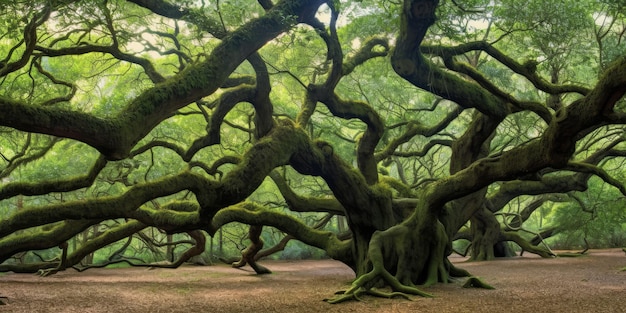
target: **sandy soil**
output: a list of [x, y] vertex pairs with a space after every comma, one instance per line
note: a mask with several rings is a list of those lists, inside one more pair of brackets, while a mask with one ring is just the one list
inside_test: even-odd
[[464, 263], [462, 258], [454, 258], [454, 262], [494, 286], [495, 290], [461, 288], [461, 282], [422, 288], [436, 296], [431, 299], [415, 297], [410, 301], [399, 299], [380, 299], [366, 296], [363, 301], [331, 305], [321, 301], [348, 285], [354, 274], [341, 263], [332, 260], [283, 262], [275, 261], [262, 262], [275, 273], [259, 277], [248, 270], [233, 269], [222, 265], [204, 267], [186, 266], [175, 270], [130, 268], [124, 269], [95, 269], [80, 273], [71, 270], [46, 278], [24, 274], [0, 274], [0, 295], [9, 297], [9, 305], [0, 306], [0, 312], [265, 312], [527, 312], [626, 312], [626, 271], [621, 271], [626, 265], [626, 255], [619, 249], [592, 250], [588, 256], [575, 258], [542, 259], [530, 256], [481, 263]]

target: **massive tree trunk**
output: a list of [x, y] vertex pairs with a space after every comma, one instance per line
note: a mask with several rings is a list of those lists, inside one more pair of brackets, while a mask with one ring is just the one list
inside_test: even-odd
[[[426, 295], [414, 287], [419, 284], [430, 284], [438, 281], [446, 282], [451, 275], [468, 273], [454, 269], [447, 259], [449, 239], [443, 222], [450, 223], [444, 212], [452, 212], [445, 204], [452, 200], [476, 193], [484, 195], [484, 188], [496, 181], [518, 179], [534, 173], [546, 167], [561, 168], [567, 165], [573, 153], [577, 139], [584, 135], [610, 112], [618, 99], [626, 91], [616, 83], [602, 83], [584, 99], [574, 102], [566, 109], [562, 109], [554, 116], [543, 108], [536, 111], [549, 125], [540, 138], [513, 150], [489, 158], [482, 150], [497, 126], [514, 108], [505, 96], [492, 94], [478, 86], [462, 80], [435, 67], [420, 54], [418, 48], [427, 29], [435, 20], [434, 13], [439, 1], [417, 0], [406, 0], [404, 4], [401, 29], [396, 48], [392, 57], [392, 65], [397, 73], [411, 83], [459, 103], [467, 108], [475, 108], [483, 114], [475, 119], [474, 128], [468, 141], [458, 141], [467, 154], [451, 165], [452, 176], [430, 184], [417, 193], [418, 203], [412, 215], [401, 223], [386, 229], [378, 229], [372, 235], [367, 252], [367, 262], [371, 263], [371, 270], [358, 276], [347, 292], [329, 301], [338, 302], [356, 298], [363, 293], [372, 293], [371, 287], [383, 282], [395, 292]], [[486, 259], [493, 258], [502, 240], [516, 240], [509, 234], [500, 239], [500, 231], [493, 229], [497, 223], [490, 211], [472, 220], [477, 244], [475, 252], [477, 258]], [[472, 216], [484, 208], [481, 201], [456, 214]], [[348, 217], [352, 214], [347, 201], [341, 201], [342, 194], [336, 192], [337, 199], [345, 206]], [[613, 69], [619, 72], [623, 71], [623, 64]], [[602, 96], [600, 92], [605, 91], [612, 96]], [[612, 80], [607, 72], [603, 79]]]
[[492, 260], [497, 257], [507, 257], [515, 255], [514, 251], [503, 240], [500, 223], [496, 219], [492, 212], [484, 208], [482, 208], [471, 217], [471, 232], [472, 238], [470, 251], [471, 255], [470, 260], [477, 261], [488, 260]]
[[[225, 85], [230, 73], [247, 59], [256, 73], [255, 83], [223, 91], [211, 115], [201, 110], [207, 121], [207, 135], [196, 139], [187, 150], [172, 144], [163, 144], [187, 161], [200, 159], [197, 152], [220, 141], [220, 129], [228, 112], [238, 103], [248, 101], [254, 105], [254, 140], [242, 158], [229, 156], [219, 160], [204, 174], [189, 162], [190, 169], [130, 186], [121, 193], [107, 197], [23, 209], [0, 221], [0, 262], [20, 251], [58, 246], [92, 225], [105, 220], [124, 218], [132, 220], [107, 233], [95, 235], [80, 248], [67, 255], [65, 250], [59, 268], [69, 266], [105, 245], [127, 237], [149, 225], [170, 232], [188, 232], [196, 244], [170, 266], [178, 266], [189, 257], [203, 252], [205, 239], [199, 228], [214, 235], [224, 224], [235, 221], [249, 224], [252, 244], [237, 265], [252, 264], [259, 273], [254, 256], [262, 247], [260, 233], [263, 225], [275, 227], [308, 244], [324, 249], [330, 256], [351, 266], [358, 276], [349, 289], [329, 302], [353, 299], [364, 293], [388, 296], [411, 294], [429, 296], [415, 287], [449, 281], [449, 277], [469, 275], [449, 263], [450, 238], [469, 220], [473, 237], [473, 259], [489, 259], [502, 254], [503, 241], [519, 241], [519, 236], [502, 229], [485, 202], [488, 187], [499, 181], [523, 180], [547, 168], [572, 170], [606, 176], [592, 165], [571, 161], [578, 139], [606, 123], [626, 123], [626, 116], [612, 108], [625, 93], [626, 59], [622, 59], [607, 71], [594, 90], [579, 92], [580, 98], [567, 106], [561, 105], [556, 114], [541, 105], [521, 103], [454, 61], [461, 48], [488, 51], [496, 59], [499, 53], [485, 43], [432, 50], [448, 69], [464, 69], [452, 73], [424, 56], [420, 46], [429, 27], [434, 23], [438, 0], [404, 0], [401, 28], [391, 60], [394, 71], [409, 83], [475, 112], [472, 122], [462, 136], [453, 141], [450, 176], [436, 179], [414, 190], [404, 185], [403, 195], [411, 196], [411, 207], [395, 208], [393, 187], [379, 178], [377, 164], [424, 129], [411, 121], [403, 138], [376, 153], [385, 131], [385, 122], [368, 103], [340, 99], [334, 91], [341, 77], [369, 58], [390, 52], [388, 45], [375, 40], [363, 44], [367, 48], [344, 61], [333, 21], [330, 32], [314, 17], [322, 1], [281, 1], [274, 6], [266, 0], [267, 14], [246, 24], [229, 35], [214, 36], [223, 40], [211, 54], [131, 100], [126, 108], [113, 118], [99, 119], [87, 114], [25, 104], [0, 97], [0, 107], [11, 113], [0, 117], [0, 124], [18, 129], [74, 138], [90, 145], [110, 159], [120, 159], [152, 149], [158, 144], [143, 146], [131, 151], [154, 127], [179, 109], [206, 97]], [[269, 40], [292, 27], [295, 22], [308, 22], [328, 46], [328, 64], [332, 63], [326, 83], [306, 85], [306, 98], [294, 123], [289, 117], [273, 118], [269, 77], [263, 61], [255, 52]], [[315, 205], [335, 214], [344, 214], [351, 232], [349, 241], [333, 233], [308, 227], [291, 216], [264, 209], [246, 200], [276, 168], [288, 165], [303, 174], [323, 178], [335, 197], [313, 203], [304, 211], [315, 212]], [[318, 103], [323, 103], [335, 118], [359, 119], [366, 127], [356, 142], [356, 168], [338, 156], [330, 143], [314, 140], [305, 132]], [[501, 153], [491, 154], [488, 147], [495, 130], [509, 113], [531, 109], [548, 125], [536, 139]], [[93, 168], [94, 174], [68, 185], [59, 183], [29, 184], [7, 183], [0, 192], [5, 198], [20, 194], [37, 195], [88, 187], [107, 163], [103, 156]], [[193, 201], [174, 201], [157, 210], [143, 205], [150, 200], [172, 196], [182, 192], [193, 194]], [[174, 8], [167, 12], [192, 23], [200, 20], [190, 12]], [[296, 196], [275, 179], [289, 206], [300, 204]], [[234, 164], [219, 180], [207, 177], [225, 162]], [[522, 72], [514, 61], [506, 59], [503, 64], [538, 85], [534, 76]], [[22, 236], [18, 231], [52, 224], [32, 236]], [[458, 116], [457, 112], [432, 128], [439, 132]], [[157, 11], [172, 7], [136, 0], [139, 4]], [[65, 51], [39, 48], [41, 54], [53, 57]], [[381, 293], [372, 288], [389, 286], [392, 293]]]

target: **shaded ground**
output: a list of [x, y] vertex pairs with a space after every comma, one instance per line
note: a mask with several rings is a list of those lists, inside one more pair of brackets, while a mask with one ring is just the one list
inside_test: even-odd
[[9, 297], [10, 305], [0, 306], [0, 312], [257, 312], [419, 312], [626, 312], [626, 271], [620, 271], [626, 264], [626, 255], [619, 249], [591, 250], [588, 256], [573, 258], [541, 259], [532, 256], [477, 263], [460, 263], [465, 259], [455, 258], [459, 265], [494, 286], [497, 290], [467, 289], [461, 288], [459, 283], [422, 288], [435, 295], [435, 299], [415, 298], [411, 301], [379, 299], [367, 297], [363, 301], [332, 305], [325, 303], [322, 299], [345, 287], [353, 277], [352, 272], [339, 262], [329, 260], [284, 262], [272, 261], [262, 263], [274, 271], [272, 275], [258, 276], [249, 271], [235, 269], [225, 266], [195, 267], [188, 266], [174, 270], [162, 269], [149, 270], [140, 268], [114, 269], [95, 269], [80, 273], [71, 270], [49, 277], [43, 278], [27, 274], [0, 274], [0, 295]]

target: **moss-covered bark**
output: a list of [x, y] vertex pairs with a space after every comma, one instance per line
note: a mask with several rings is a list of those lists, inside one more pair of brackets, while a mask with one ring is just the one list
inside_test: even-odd
[[[81, 112], [29, 104], [12, 100], [0, 95], [0, 111], [6, 112], [0, 118], [0, 124], [24, 131], [42, 133], [79, 140], [95, 148], [109, 159], [121, 159], [127, 156], [136, 143], [146, 135], [157, 125], [177, 110], [215, 92], [235, 69], [240, 64], [269, 41], [290, 28], [296, 23], [310, 20], [323, 1], [299, 0], [297, 1], [282, 1], [273, 6], [265, 15], [252, 20], [226, 36], [204, 61], [189, 66], [177, 75], [157, 84], [131, 100], [119, 114], [111, 118], [102, 118]], [[266, 105], [261, 105], [262, 97], [257, 100], [262, 133], [266, 133], [270, 128], [266, 126], [271, 113]], [[46, 50], [47, 55], [77, 54], [79, 52]]]
[[257, 253], [263, 248], [264, 244], [263, 240], [260, 237], [263, 227], [259, 225], [251, 225], [249, 229], [249, 238], [251, 242], [247, 248], [242, 251], [242, 255], [240, 260], [232, 264], [233, 267], [238, 268], [245, 266], [246, 264], [250, 265], [257, 274], [270, 274], [271, 270], [257, 263], [256, 257]]
[[514, 253], [503, 240], [500, 223], [495, 218], [491, 212], [483, 208], [474, 214], [471, 219], [471, 245], [470, 249], [471, 253], [470, 260], [475, 261], [479, 261], [492, 260], [497, 257], [504, 257], [513, 256]]
[[[449, 263], [450, 238], [470, 219], [473, 242], [472, 259], [490, 259], [498, 255], [504, 241], [514, 241], [527, 251], [549, 256], [536, 243], [523, 241], [511, 228], [503, 230], [490, 210], [518, 195], [580, 187], [592, 173], [617, 186], [607, 174], [589, 164], [571, 161], [578, 139], [606, 123], [626, 123], [626, 116], [612, 108], [626, 91], [626, 58], [619, 59], [592, 90], [543, 83], [536, 74], [483, 43], [433, 51], [419, 46], [434, 21], [438, 0], [405, 0], [402, 6], [400, 31], [391, 60], [394, 70], [408, 82], [462, 107], [428, 128], [417, 121], [406, 121], [404, 132], [380, 149], [386, 122], [369, 103], [340, 98], [335, 89], [341, 78], [370, 57], [386, 55], [390, 51], [386, 41], [374, 40], [364, 43], [364, 49], [344, 61], [334, 24], [338, 13], [333, 6], [330, 33], [314, 17], [322, 0], [286, 0], [273, 4], [263, 1], [266, 14], [229, 33], [194, 12], [163, 1], [132, 1], [159, 14], [198, 24], [221, 41], [213, 51], [170, 78], [147, 74], [157, 84], [130, 100], [121, 114], [105, 120], [82, 112], [28, 104], [0, 96], [0, 125], [77, 139], [97, 148], [109, 160], [126, 157], [135, 143], [178, 109], [224, 88], [211, 116], [204, 107], [200, 112], [209, 123], [206, 135], [194, 141], [187, 150], [177, 143], [153, 142], [136, 150], [133, 156], [160, 145], [178, 153], [191, 169], [129, 187], [118, 195], [21, 209], [0, 222], [0, 261], [20, 251], [57, 246], [92, 225], [106, 219], [123, 218], [135, 220], [108, 233], [101, 234], [73, 253], [63, 255], [59, 263], [46, 264], [57, 270], [65, 268], [96, 249], [150, 225], [169, 232], [187, 232], [196, 243], [169, 267], [175, 267], [204, 249], [204, 235], [199, 228], [212, 234], [229, 222], [249, 223], [251, 244], [237, 265], [251, 264], [257, 272], [266, 272], [254, 259], [263, 245], [259, 235], [264, 225], [275, 227], [304, 242], [324, 250], [331, 256], [351, 266], [358, 276], [350, 288], [331, 302], [355, 299], [366, 293], [387, 297], [409, 294], [428, 296], [416, 287], [447, 281], [452, 277], [469, 275]], [[306, 97], [295, 123], [286, 118], [274, 119], [270, 93], [272, 84], [264, 61], [257, 52], [266, 42], [299, 22], [308, 22], [327, 45], [327, 64], [332, 64], [324, 83], [306, 85]], [[455, 60], [462, 49], [485, 51], [547, 93], [575, 92], [582, 98], [553, 112], [538, 104], [521, 103], [471, 68]], [[451, 145], [450, 176], [434, 180], [414, 190], [392, 179], [380, 179], [377, 166], [384, 158], [423, 156], [434, 145]], [[219, 128], [228, 112], [240, 102], [251, 102], [255, 109], [253, 139], [243, 155], [216, 160], [213, 166], [201, 165], [195, 152], [221, 141]], [[356, 167], [337, 156], [331, 143], [312, 139], [303, 128], [309, 127], [318, 102], [326, 105], [333, 117], [360, 120], [366, 127], [355, 147]], [[325, 212], [345, 216], [351, 231], [349, 238], [310, 227], [288, 215], [270, 211], [245, 200], [271, 175], [292, 211]], [[491, 154], [489, 145], [495, 130], [509, 113], [531, 109], [549, 125], [535, 140], [501, 153]], [[107, 162], [102, 156], [88, 175], [67, 181], [41, 184], [9, 183], [0, 192], [0, 198], [21, 194], [39, 194], [77, 189], [91, 184]], [[334, 199], [306, 198], [296, 194], [284, 181], [272, 174], [277, 167], [288, 165], [302, 174], [321, 177], [334, 195]], [[465, 133], [457, 138], [431, 141], [418, 153], [396, 154], [399, 147], [411, 141], [416, 135], [431, 136], [452, 124], [463, 109], [477, 109]], [[539, 175], [547, 168], [578, 171], [576, 184], [566, 186]], [[145, 203], [187, 190], [196, 197], [191, 201], [173, 201], [155, 210]], [[256, 73], [255, 79], [227, 79], [234, 69], [247, 59]], [[97, 48], [89, 45], [73, 49], [40, 48], [40, 53], [52, 57], [66, 53], [73, 54]], [[516, 181], [501, 185], [501, 199], [485, 199], [489, 186], [498, 181]], [[234, 164], [219, 179], [209, 178], [225, 162]], [[427, 59], [426, 52], [441, 57], [447, 70]], [[43, 227], [30, 236], [18, 232], [33, 227]], [[375, 291], [380, 286], [391, 287], [391, 294]], [[531, 177], [541, 177], [534, 182], [523, 181]], [[393, 199], [396, 194], [412, 199]], [[468, 285], [482, 284], [472, 278]], [[202, 167], [206, 173], [197, 172], [195, 166]], [[110, 49], [98, 52], [117, 54]], [[384, 50], [373, 51], [376, 44]]]

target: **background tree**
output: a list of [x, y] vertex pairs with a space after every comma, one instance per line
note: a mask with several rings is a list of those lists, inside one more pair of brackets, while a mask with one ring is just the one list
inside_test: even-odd
[[[624, 156], [623, 134], [626, 58], [619, 48], [625, 31], [619, 2], [505, 1], [465, 1], [407, 0], [403, 2], [290, 0], [226, 3], [104, 0], [95, 2], [75, 1], [1, 2], [2, 23], [0, 123], [3, 127], [0, 244], [0, 270], [51, 274], [72, 266], [82, 271], [81, 261], [102, 266], [121, 261], [134, 265], [175, 267], [203, 253], [217, 233], [222, 243], [225, 231], [243, 252], [234, 266], [249, 264], [260, 274], [269, 270], [257, 263], [259, 257], [281, 249], [293, 238], [351, 266], [358, 277], [350, 288], [329, 301], [338, 303], [369, 292], [376, 295], [424, 294], [415, 286], [449, 281], [451, 276], [469, 276], [448, 261], [454, 239], [469, 239], [471, 259], [482, 260], [514, 254], [510, 241], [526, 251], [549, 257], [554, 255], [541, 239], [572, 227], [564, 224], [560, 214], [583, 214], [600, 199], [579, 192], [612, 188], [620, 193], [602, 198], [617, 207], [626, 191], [617, 172]], [[551, 202], [547, 230], [529, 224]], [[391, 294], [374, 291], [372, 286], [390, 286]], [[285, 237], [268, 235], [269, 226], [284, 233]], [[617, 212], [610, 225], [625, 223]], [[148, 249], [152, 256], [130, 252]], [[264, 251], [265, 240], [275, 246]]]

